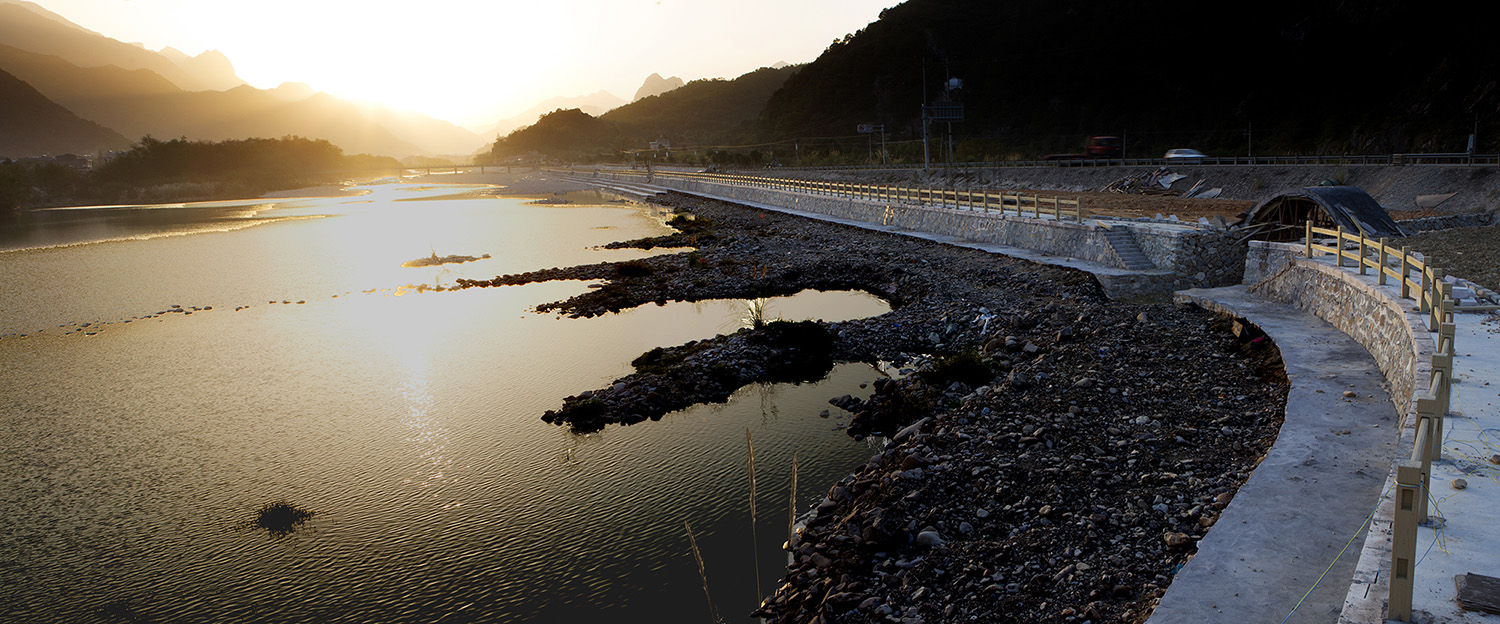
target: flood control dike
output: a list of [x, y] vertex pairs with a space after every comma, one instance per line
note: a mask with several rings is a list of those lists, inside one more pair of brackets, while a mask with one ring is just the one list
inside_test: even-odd
[[[1220, 228], [1193, 229], [1179, 225], [1112, 220], [1109, 227], [1101, 227], [1095, 219], [1085, 218], [1082, 223], [1041, 216], [1035, 217], [992, 210], [988, 211], [795, 192], [749, 186], [736, 186], [685, 177], [659, 174], [651, 177], [651, 185], [732, 201], [762, 204], [884, 226], [959, 238], [978, 243], [992, 243], [1095, 264], [1104, 270], [1091, 270], [1112, 298], [1128, 300], [1168, 300], [1175, 290], [1240, 284], [1245, 255], [1243, 234]], [[626, 180], [646, 180], [643, 175], [615, 174]], [[1128, 261], [1130, 255], [1144, 256], [1145, 265]]]

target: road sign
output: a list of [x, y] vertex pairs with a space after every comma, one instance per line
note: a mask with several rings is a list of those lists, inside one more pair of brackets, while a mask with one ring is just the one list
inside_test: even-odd
[[923, 115], [926, 120], [944, 122], [960, 122], [964, 121], [964, 109], [962, 103], [940, 103], [926, 106], [923, 106]]

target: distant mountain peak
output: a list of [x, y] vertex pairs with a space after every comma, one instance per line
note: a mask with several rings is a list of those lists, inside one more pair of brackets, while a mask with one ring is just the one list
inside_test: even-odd
[[181, 61], [173, 60], [196, 80], [208, 89], [221, 91], [230, 89], [245, 84], [243, 80], [238, 77], [230, 60], [221, 52], [217, 50], [208, 50], [194, 57]]
[[595, 117], [629, 103], [605, 90], [600, 90], [587, 95], [570, 97], [560, 96], [547, 99], [524, 112], [486, 127], [479, 129], [480, 134], [489, 136], [504, 135], [518, 128], [534, 124], [543, 115], [559, 109], [571, 109], [576, 108]]
[[663, 78], [659, 73], [653, 73], [646, 78], [643, 84], [636, 93], [632, 101], [638, 101], [644, 98], [665, 93], [683, 86], [686, 83], [679, 77]]
[[179, 66], [165, 55], [146, 49], [140, 43], [125, 43], [84, 28], [29, 2], [0, 2], [0, 40], [6, 45], [29, 52], [59, 57], [80, 67], [94, 67], [113, 66], [129, 70], [150, 70], [184, 90], [196, 90], [204, 87], [190, 72]]
[[285, 82], [270, 91], [278, 97], [287, 101], [297, 101], [309, 98], [318, 93], [311, 86], [300, 82]]
[[160, 50], [158, 53], [167, 58], [179, 66], [191, 59], [192, 57], [183, 52], [172, 47], [168, 46]]

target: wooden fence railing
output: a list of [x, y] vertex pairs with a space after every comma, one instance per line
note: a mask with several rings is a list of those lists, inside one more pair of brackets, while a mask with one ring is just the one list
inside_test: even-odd
[[[1365, 237], [1362, 232], [1349, 232], [1340, 227], [1332, 230], [1314, 227], [1308, 221], [1305, 236], [1305, 254], [1310, 258], [1320, 255], [1334, 255], [1338, 266], [1356, 267], [1360, 275], [1374, 269], [1379, 284], [1384, 285], [1391, 279], [1398, 279], [1401, 297], [1415, 300], [1426, 317], [1429, 331], [1437, 332], [1437, 347], [1433, 357], [1428, 387], [1416, 399], [1415, 441], [1409, 458], [1398, 463], [1387, 618], [1408, 622], [1411, 618], [1416, 555], [1417, 526], [1428, 520], [1427, 506], [1430, 489], [1431, 462], [1441, 457], [1443, 420], [1450, 407], [1455, 336], [1453, 285], [1445, 281], [1442, 270], [1413, 255], [1407, 247], [1393, 247], [1383, 238], [1376, 240]], [[1332, 237], [1326, 241], [1315, 240], [1315, 236]]]
[[994, 192], [975, 189], [907, 187], [898, 185], [873, 185], [716, 173], [672, 172], [659, 171], [651, 173], [614, 171], [609, 174], [616, 180], [621, 176], [660, 179], [664, 178], [689, 180], [735, 187], [748, 187], [907, 205], [929, 206], [986, 213], [1015, 214], [1039, 219], [1046, 215], [1057, 221], [1083, 222], [1088, 216], [1079, 200], [1014, 193]]

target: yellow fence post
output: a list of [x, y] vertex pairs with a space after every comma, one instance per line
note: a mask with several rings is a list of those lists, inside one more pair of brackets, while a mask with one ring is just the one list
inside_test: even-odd
[[1361, 276], [1366, 274], [1366, 238], [1362, 229], [1357, 233], [1359, 234], [1358, 249], [1358, 272]]
[[1384, 286], [1387, 282], [1388, 257], [1387, 238], [1382, 236], [1379, 242], [1379, 248], [1378, 284]]
[[1439, 267], [1432, 266], [1429, 285], [1427, 290], [1429, 302], [1428, 309], [1429, 322], [1428, 327], [1430, 331], [1438, 331], [1442, 320], [1442, 274]]
[[1411, 264], [1409, 247], [1405, 246], [1401, 247], [1400, 268], [1400, 292], [1402, 298], [1410, 298], [1410, 287], [1408, 281], [1408, 277]]
[[1440, 324], [1453, 322], [1453, 313], [1456, 302], [1453, 297], [1454, 284], [1445, 281], [1440, 283], [1442, 307], [1442, 311], [1439, 320]]
[[1411, 621], [1417, 525], [1416, 505], [1427, 494], [1421, 489], [1420, 467], [1411, 462], [1402, 462], [1398, 467], [1393, 528], [1388, 603], [1386, 618], [1401, 621]]
[[1430, 307], [1431, 301], [1430, 296], [1431, 290], [1430, 271], [1432, 267], [1424, 263], [1424, 267], [1419, 271], [1420, 275], [1420, 293], [1418, 297], [1419, 307], [1420, 312], [1430, 314]]
[[1342, 268], [1344, 265], [1344, 261], [1343, 252], [1345, 231], [1342, 225], [1336, 227], [1337, 233], [1337, 239], [1335, 247], [1336, 266]]
[[1454, 339], [1456, 331], [1456, 323], [1446, 322], [1441, 324], [1438, 337], [1440, 350], [1433, 358], [1433, 370], [1443, 372], [1443, 383], [1439, 386], [1437, 396], [1439, 403], [1438, 417], [1442, 419], [1451, 407], [1451, 390], [1453, 370], [1453, 363], [1456, 346]]
[[[1436, 428], [1438, 408], [1436, 400], [1429, 397], [1417, 399], [1417, 409], [1416, 438], [1412, 453], [1411, 461], [1418, 467], [1420, 483], [1424, 494], [1430, 492], [1430, 480], [1432, 456], [1431, 452]], [[1428, 500], [1425, 496], [1416, 503], [1415, 518], [1419, 525], [1428, 521]]]

